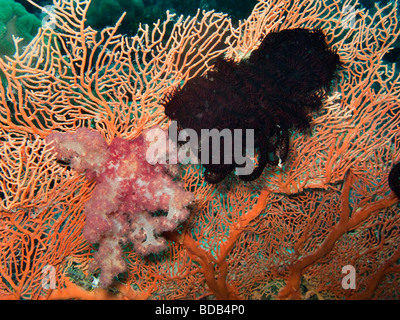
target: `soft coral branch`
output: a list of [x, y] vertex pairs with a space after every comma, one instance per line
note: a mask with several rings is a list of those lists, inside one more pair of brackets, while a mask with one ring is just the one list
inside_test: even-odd
[[[165, 231], [172, 231], [183, 221], [188, 217], [189, 211], [186, 207], [193, 201], [193, 194], [185, 190], [182, 183], [174, 181], [167, 173], [166, 166], [159, 164], [152, 165], [146, 161], [147, 142], [142, 135], [131, 142], [121, 138], [115, 138], [108, 147], [99, 133], [85, 128], [80, 128], [74, 133], [52, 133], [47, 138], [47, 142], [54, 144], [58, 159], [69, 160], [72, 168], [80, 172], [85, 172], [87, 177], [96, 181], [96, 185], [91, 199], [86, 202], [85, 209], [86, 221], [83, 233], [85, 239], [92, 243], [100, 243], [100, 248], [94, 256], [94, 263], [92, 267], [100, 267], [102, 271], [100, 280], [103, 286], [110, 285], [113, 277], [126, 270], [121, 243], [132, 242], [134, 249], [143, 255], [159, 252], [166, 248], [166, 241], [160, 234]], [[167, 215], [151, 215], [157, 211], [167, 211]]]

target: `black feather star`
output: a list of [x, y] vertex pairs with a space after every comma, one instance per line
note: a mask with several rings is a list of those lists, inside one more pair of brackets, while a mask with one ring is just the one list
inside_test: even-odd
[[388, 182], [389, 186], [399, 199], [400, 199], [400, 162], [395, 165], [394, 165], [389, 174], [388, 178]]
[[[254, 146], [256, 151], [258, 164], [250, 175], [238, 175], [241, 180], [251, 181], [259, 177], [267, 164], [275, 166], [284, 161], [289, 151], [289, 130], [307, 131], [310, 127], [311, 113], [321, 109], [322, 101], [329, 91], [337, 70], [341, 64], [338, 54], [327, 45], [324, 33], [319, 29], [308, 29], [296, 28], [270, 33], [264, 38], [258, 49], [253, 51], [249, 59], [236, 63], [231, 60], [217, 59], [213, 68], [204, 76], [198, 76], [188, 81], [182, 88], [178, 88], [164, 98], [162, 102], [165, 108], [165, 114], [172, 120], [176, 120], [180, 129], [187, 128], [193, 129], [200, 137], [202, 129], [228, 129], [233, 133], [233, 129], [254, 129]], [[234, 162], [225, 164], [224, 159], [231, 155], [224, 153], [224, 141], [220, 141], [220, 163], [214, 164], [211, 158], [204, 164], [206, 181], [210, 183], [218, 183], [234, 170], [244, 165]], [[245, 150], [246, 145], [242, 145], [240, 150]]]

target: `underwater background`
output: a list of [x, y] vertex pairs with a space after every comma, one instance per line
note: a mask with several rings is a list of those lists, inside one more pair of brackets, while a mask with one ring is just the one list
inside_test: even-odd
[[[139, 23], [150, 25], [160, 19], [162, 22], [166, 16], [165, 11], [169, 10], [179, 15], [195, 15], [198, 9], [205, 10], [213, 10], [229, 14], [233, 21], [247, 18], [257, 2], [256, 0], [242, 1], [172, 1], [165, 0], [115, 1], [108, 1], [95, 0], [88, 11], [87, 18], [87, 24], [98, 30], [114, 24], [125, 10], [127, 14], [119, 29], [120, 33], [128, 35], [135, 35]], [[6, 15], [3, 13], [1, 21], [2, 25], [6, 25], [12, 15], [15, 14], [19, 17], [23, 17], [24, 25], [22, 29], [13, 30], [15, 35], [22, 37], [28, 42], [35, 35], [45, 15], [39, 8], [29, 3], [25, 0], [3, 0], [1, 3], [4, 10], [11, 11]], [[0, 45], [0, 54], [12, 54], [14, 49], [10, 37], [5, 38], [4, 33]], [[396, 42], [393, 49], [384, 56], [385, 61], [390, 62], [397, 62], [400, 58], [400, 45]], [[364, 8], [374, 11], [375, 3], [385, 7], [391, 0], [374, 1], [363, 0], [358, 1]], [[51, 5], [52, 1], [35, 1], [41, 6]], [[16, 3], [22, 4], [20, 7]]]
[[[148, 299], [152, 300], [277, 299], [398, 299], [400, 294], [400, 168], [400, 84], [399, 77], [400, 45], [399, 12], [396, 1], [338, 0], [313, 1], [289, 0], [254, 1], [99, 0], [43, 1], [0, 0], [0, 156], [1, 199], [0, 216], [0, 299]], [[174, 96], [178, 122], [203, 125], [212, 119], [222, 123], [265, 121], [258, 126], [267, 126], [269, 116], [283, 120], [277, 132], [262, 131], [257, 141], [269, 141], [270, 160], [253, 181], [242, 181], [229, 170], [221, 181], [206, 179], [207, 170], [199, 164], [149, 165], [145, 158], [147, 148], [151, 146], [152, 129], [166, 130], [175, 118], [166, 111]], [[323, 31], [324, 50], [338, 55], [341, 63], [331, 63], [338, 69], [332, 78], [324, 75], [330, 56], [300, 61], [300, 56], [286, 50], [296, 39], [270, 41], [283, 52], [276, 55], [277, 73], [264, 73], [271, 83], [288, 84], [293, 74], [295, 86], [263, 95], [257, 86], [262, 82], [255, 71], [271, 66], [254, 57], [263, 40], [272, 34], [295, 28]], [[293, 124], [300, 118], [299, 102], [311, 105], [305, 83], [297, 78], [313, 79], [314, 72], [328, 83], [317, 87], [309, 94], [323, 101], [307, 115], [307, 128], [292, 125], [284, 134], [283, 123]], [[268, 105], [268, 101], [288, 102], [284, 111], [258, 111]], [[198, 120], [197, 99], [207, 112], [206, 120]], [[206, 87], [219, 76], [222, 84], [206, 92]], [[202, 101], [215, 93], [216, 98], [210, 107]], [[232, 69], [226, 69], [215, 61], [229, 61]], [[229, 103], [237, 105], [239, 110], [220, 107]], [[189, 98], [179, 98], [178, 92], [188, 92]], [[245, 66], [253, 70], [241, 71], [234, 66]], [[207, 73], [213, 79], [204, 84]]]

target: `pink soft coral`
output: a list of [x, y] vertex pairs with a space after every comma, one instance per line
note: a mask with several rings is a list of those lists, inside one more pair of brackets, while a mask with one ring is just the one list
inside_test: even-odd
[[[103, 286], [108, 286], [112, 281], [113, 277], [126, 269], [120, 244], [131, 241], [136, 251], [144, 255], [159, 252], [166, 248], [166, 241], [159, 233], [173, 230], [188, 217], [189, 211], [186, 207], [193, 201], [193, 194], [185, 190], [182, 183], [174, 181], [168, 173], [166, 164], [150, 164], [146, 159], [146, 151], [149, 146], [143, 135], [131, 141], [120, 138], [115, 138], [108, 147], [100, 133], [84, 128], [80, 128], [74, 133], [66, 133], [54, 132], [47, 137], [47, 143], [53, 143], [59, 159], [69, 160], [72, 168], [79, 172], [85, 172], [88, 179], [96, 179], [96, 186], [92, 196], [85, 206], [86, 223], [83, 231], [85, 239], [91, 243], [99, 243], [99, 248], [94, 257], [94, 263], [91, 267], [101, 267], [101, 274], [100, 281]], [[162, 210], [169, 213], [165, 216], [153, 216], [151, 213]]]

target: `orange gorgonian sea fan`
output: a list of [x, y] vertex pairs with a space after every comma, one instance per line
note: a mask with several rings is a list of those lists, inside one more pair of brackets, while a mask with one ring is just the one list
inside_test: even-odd
[[[50, 20], [26, 48], [18, 48], [19, 39], [15, 39], [17, 53], [0, 61], [0, 68], [5, 80], [0, 87], [1, 176], [0, 247], [0, 297], [8, 299], [70, 298], [191, 299], [209, 298], [286, 299], [399, 298], [400, 220], [399, 200], [389, 188], [387, 181], [389, 171], [400, 159], [399, 77], [394, 66], [384, 63], [382, 59], [399, 36], [396, 3], [366, 11], [355, 1], [319, 1], [283, 0], [259, 1], [249, 18], [234, 27], [226, 14], [202, 11], [193, 17], [177, 17], [168, 12], [166, 22], [158, 22], [153, 26], [141, 25], [135, 37], [118, 35], [118, 25], [97, 32], [84, 24], [90, 0], [54, 1]], [[211, 68], [216, 57], [223, 56], [238, 61], [249, 56], [267, 33], [297, 27], [322, 29], [327, 36], [328, 44], [337, 51], [344, 65], [320, 114], [314, 116], [311, 134], [290, 133], [290, 154], [283, 167], [265, 171], [258, 180], [248, 184], [230, 176], [220, 185], [210, 185], [202, 180], [201, 168], [193, 165], [180, 165], [181, 180], [196, 197], [189, 218], [177, 231], [164, 235], [168, 240], [167, 251], [143, 258], [128, 243], [123, 250], [128, 270], [115, 279], [113, 293], [95, 286], [97, 274], [87, 275], [88, 267], [96, 248], [84, 241], [82, 231], [85, 222], [84, 207], [94, 190], [94, 183], [75, 171], [58, 163], [51, 146], [44, 139], [53, 131], [73, 132], [84, 126], [101, 133], [107, 143], [118, 137], [131, 140], [139, 136], [143, 130], [158, 125], [165, 128], [169, 125], [160, 102], [165, 94]], [[355, 287], [345, 282], [342, 270], [355, 270]]]

